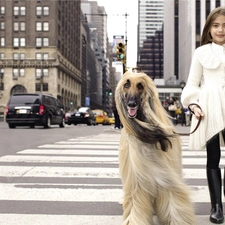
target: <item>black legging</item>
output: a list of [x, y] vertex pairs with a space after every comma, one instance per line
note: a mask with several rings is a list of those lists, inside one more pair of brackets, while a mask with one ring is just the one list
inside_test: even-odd
[[[219, 167], [219, 166], [221, 155], [220, 143], [219, 134], [217, 134], [211, 138], [207, 143], [206, 145], [207, 155], [207, 168], [212, 169], [218, 169]], [[223, 134], [223, 138], [225, 141], [225, 131], [224, 129], [222, 133]]]

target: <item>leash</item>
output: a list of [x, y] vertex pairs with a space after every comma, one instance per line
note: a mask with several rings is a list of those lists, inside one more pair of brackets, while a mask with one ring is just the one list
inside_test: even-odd
[[194, 130], [189, 133], [176, 133], [175, 131], [175, 133], [179, 135], [186, 136], [194, 133], [198, 128], [201, 122], [202, 117], [201, 115], [196, 126]]

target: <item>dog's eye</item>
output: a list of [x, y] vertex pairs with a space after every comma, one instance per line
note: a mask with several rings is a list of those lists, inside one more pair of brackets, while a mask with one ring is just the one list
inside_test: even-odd
[[130, 81], [128, 79], [127, 82], [124, 84], [124, 88], [129, 88], [130, 86]]
[[137, 86], [138, 90], [142, 90], [143, 88], [143, 87], [142, 83], [138, 83]]

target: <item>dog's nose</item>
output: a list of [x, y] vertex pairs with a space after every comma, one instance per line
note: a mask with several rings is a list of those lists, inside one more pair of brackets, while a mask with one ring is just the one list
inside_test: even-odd
[[137, 105], [138, 104], [134, 101], [129, 101], [128, 103], [128, 107], [133, 108], [135, 108]]

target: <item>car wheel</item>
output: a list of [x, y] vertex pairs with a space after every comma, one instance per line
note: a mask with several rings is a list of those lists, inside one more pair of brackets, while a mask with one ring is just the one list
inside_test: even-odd
[[60, 128], [64, 128], [65, 126], [65, 119], [63, 117], [62, 120], [60, 124], [59, 125]]
[[46, 122], [45, 123], [44, 128], [51, 128], [51, 119], [48, 115], [46, 118]]
[[35, 125], [30, 125], [30, 128], [35, 128]]
[[8, 124], [8, 126], [10, 129], [14, 129], [15, 127], [15, 125], [13, 124]]

